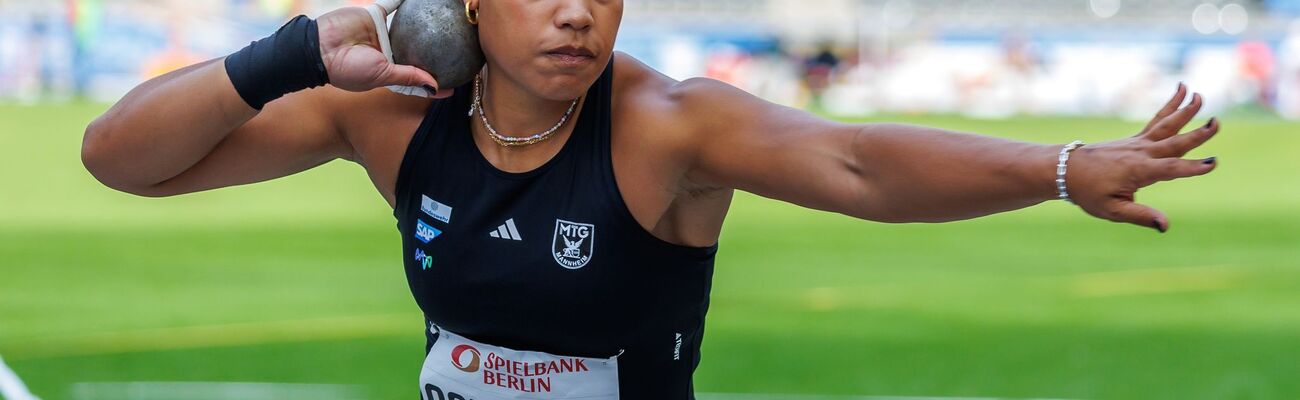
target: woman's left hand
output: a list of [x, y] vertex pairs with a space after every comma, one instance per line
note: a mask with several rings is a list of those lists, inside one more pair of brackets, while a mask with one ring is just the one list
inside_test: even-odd
[[1217, 166], [1217, 159], [1185, 160], [1183, 156], [1212, 138], [1220, 129], [1219, 121], [1214, 117], [1205, 125], [1183, 134], [1178, 133], [1197, 113], [1204, 104], [1200, 94], [1193, 94], [1188, 106], [1179, 108], [1188, 93], [1185, 85], [1180, 84], [1175, 94], [1140, 133], [1130, 138], [1084, 146], [1074, 151], [1068, 162], [1067, 189], [1071, 199], [1089, 214], [1110, 221], [1131, 223], [1156, 229], [1162, 233], [1168, 230], [1170, 222], [1166, 216], [1158, 210], [1135, 202], [1135, 195], [1138, 190], [1158, 182], [1207, 174]]

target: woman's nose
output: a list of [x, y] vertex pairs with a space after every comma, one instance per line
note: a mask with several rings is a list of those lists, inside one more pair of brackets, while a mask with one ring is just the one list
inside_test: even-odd
[[593, 23], [593, 17], [591, 11], [584, 0], [567, 0], [561, 2], [560, 8], [556, 11], [556, 26], [562, 29], [572, 29], [578, 31], [584, 31], [589, 29]]

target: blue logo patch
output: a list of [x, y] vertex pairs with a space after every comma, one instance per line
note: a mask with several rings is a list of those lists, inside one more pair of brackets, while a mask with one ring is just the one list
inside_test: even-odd
[[422, 249], [416, 249], [415, 256], [415, 261], [421, 264], [421, 270], [429, 270], [432, 266], [432, 257], [423, 252]]
[[442, 234], [442, 232], [421, 220], [417, 219], [417, 225], [415, 233], [415, 238], [426, 244], [433, 240], [433, 239]]

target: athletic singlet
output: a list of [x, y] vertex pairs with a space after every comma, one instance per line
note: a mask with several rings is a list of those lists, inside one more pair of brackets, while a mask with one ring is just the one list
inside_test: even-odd
[[[469, 113], [473, 87], [459, 87], [451, 98], [434, 101], [405, 152], [397, 178], [395, 215], [403, 244], [403, 259], [410, 289], [426, 317], [427, 355], [443, 330], [474, 341], [512, 349], [576, 357], [617, 358], [617, 385], [620, 399], [693, 399], [692, 374], [697, 367], [717, 245], [703, 248], [681, 246], [662, 241], [643, 229], [629, 212], [615, 182], [611, 158], [611, 111], [613, 59], [588, 92], [573, 132], [556, 156], [532, 171], [517, 173], [501, 171], [487, 161], [472, 140]], [[530, 374], [516, 370], [523, 380]]]

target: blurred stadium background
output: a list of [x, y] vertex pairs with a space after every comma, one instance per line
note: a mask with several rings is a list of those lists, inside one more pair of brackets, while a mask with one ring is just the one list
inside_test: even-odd
[[[1300, 22], [1300, 1], [1108, 0], [629, 0], [618, 47], [675, 77], [710, 76], [776, 101], [847, 121], [916, 123], [1041, 142], [1100, 141], [1133, 133], [1181, 80], [1210, 99], [1203, 116], [1220, 115], [1225, 133], [1192, 156], [1220, 156], [1221, 170], [1195, 181], [1169, 183], [1143, 193], [1142, 199], [1167, 210], [1175, 223], [1169, 235], [1096, 221], [1061, 203], [974, 221], [936, 225], [889, 225], [860, 222], [747, 196], [738, 197], [723, 237], [703, 362], [695, 380], [702, 399], [848, 399], [840, 396], [1000, 398], [1300, 399], [1300, 145]], [[421, 323], [400, 271], [400, 251], [389, 211], [358, 167], [338, 162], [274, 182], [164, 199], [141, 199], [102, 188], [82, 169], [78, 156], [81, 130], [113, 101], [142, 80], [188, 64], [228, 53], [274, 30], [290, 16], [366, 2], [329, 0], [0, 0], [0, 253], [0, 357], [43, 399], [387, 399], [412, 397], [422, 348]], [[26, 399], [0, 367], [0, 398]]]
[[[1017, 115], [1111, 115], [1139, 119], [1181, 79], [1211, 98], [1210, 111], [1250, 107], [1300, 119], [1300, 53], [1300, 1], [1104, 0], [628, 0], [625, 27], [618, 46], [674, 77], [709, 76], [724, 80], [778, 102], [794, 105], [818, 104], [834, 115], [859, 116], [880, 112], [948, 112], [980, 117], [1007, 117]], [[224, 55], [278, 27], [289, 16], [304, 12], [312, 16], [342, 5], [367, 3], [363, 0], [62, 0], [0, 0], [0, 97], [29, 102], [83, 98], [111, 101], [142, 80], [196, 61]]]

